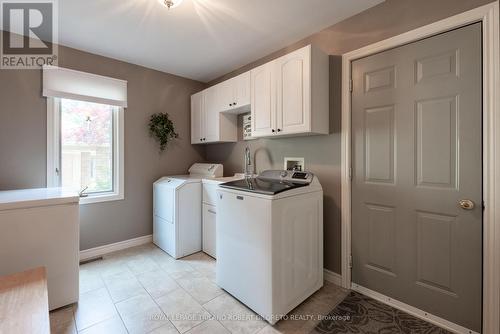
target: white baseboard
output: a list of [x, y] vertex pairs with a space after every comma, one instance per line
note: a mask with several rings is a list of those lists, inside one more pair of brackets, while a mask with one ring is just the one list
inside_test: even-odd
[[354, 283], [351, 284], [351, 289], [393, 307], [401, 310], [407, 313], [443, 328], [447, 330], [455, 333], [464, 334], [478, 334], [478, 333], [439, 317], [428, 313], [424, 311], [412, 306], [399, 301], [387, 296]]
[[342, 277], [341, 275], [327, 269], [324, 269], [324, 280], [325, 280], [339, 286], [342, 286]]
[[85, 250], [80, 251], [80, 261], [86, 260], [107, 254], [113, 252], [125, 249], [132, 247], [150, 243], [152, 242], [152, 235], [148, 235], [136, 238], [122, 241], [115, 243], [101, 246]]

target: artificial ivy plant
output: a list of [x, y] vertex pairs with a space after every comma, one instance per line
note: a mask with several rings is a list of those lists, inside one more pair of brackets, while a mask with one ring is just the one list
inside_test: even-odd
[[160, 152], [164, 151], [167, 147], [168, 143], [173, 139], [178, 138], [178, 134], [175, 132], [175, 128], [173, 123], [170, 119], [168, 113], [156, 113], [151, 116], [149, 123], [149, 131], [150, 135], [156, 139], [160, 144]]

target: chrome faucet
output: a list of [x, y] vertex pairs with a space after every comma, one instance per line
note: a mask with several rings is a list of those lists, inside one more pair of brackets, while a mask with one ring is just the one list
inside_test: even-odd
[[248, 178], [253, 176], [253, 171], [251, 170], [252, 164], [251, 159], [251, 155], [249, 147], [247, 146], [245, 149], [245, 165], [244, 172], [245, 178]]

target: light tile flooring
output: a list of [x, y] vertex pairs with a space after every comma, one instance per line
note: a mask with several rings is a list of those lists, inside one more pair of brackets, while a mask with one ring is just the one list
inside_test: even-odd
[[235, 333], [241, 334], [250, 333], [268, 334], [273, 333], [308, 333], [316, 326], [318, 315], [326, 315], [346, 296], [346, 291], [326, 281], [324, 287], [290, 313], [289, 319], [278, 322], [275, 326], [271, 326], [257, 317], [254, 313], [215, 284], [215, 260], [203, 253], [198, 253], [176, 261], [151, 243], [104, 256], [103, 260], [80, 265], [80, 299], [77, 304], [53, 311], [50, 315], [52, 334], [129, 333], [141, 333], [170, 334], [187, 333], [191, 334], [206, 333], [222, 334]]

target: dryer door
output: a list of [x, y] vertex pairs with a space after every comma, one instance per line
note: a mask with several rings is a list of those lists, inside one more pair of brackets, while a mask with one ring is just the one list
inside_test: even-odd
[[174, 215], [176, 203], [176, 190], [184, 181], [175, 179], [171, 179], [167, 178], [154, 184], [154, 215], [159, 217], [169, 222], [174, 222]]

